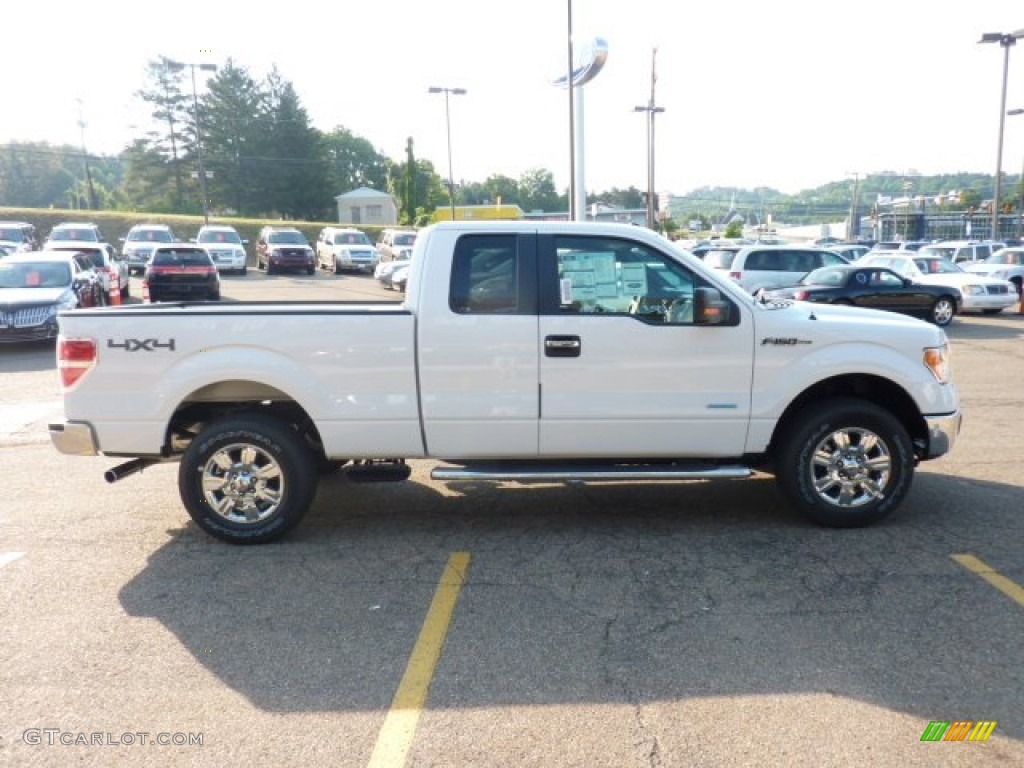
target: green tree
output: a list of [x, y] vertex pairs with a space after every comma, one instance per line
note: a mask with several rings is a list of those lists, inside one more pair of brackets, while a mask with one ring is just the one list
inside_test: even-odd
[[553, 173], [545, 169], [535, 168], [526, 171], [521, 175], [518, 184], [520, 206], [527, 212], [534, 211], [554, 211], [559, 209], [559, 197], [555, 187]]
[[367, 139], [357, 136], [347, 129], [340, 126], [324, 136], [324, 144], [327, 163], [329, 184], [334, 194], [342, 194], [361, 187], [367, 187], [386, 191], [388, 182], [388, 158], [377, 151]]
[[743, 231], [743, 222], [740, 220], [732, 220], [727, 225], [724, 232], [724, 237], [729, 238], [737, 238], [742, 237]]
[[145, 142], [145, 151], [152, 161], [160, 157], [162, 162], [149, 164], [146, 172], [155, 175], [154, 183], [165, 183], [173, 177], [175, 194], [171, 201], [170, 210], [185, 211], [185, 185], [181, 163], [181, 156], [184, 142], [183, 131], [192, 124], [190, 99], [182, 90], [184, 70], [171, 68], [164, 59], [148, 61], [146, 72], [146, 84], [135, 95], [150, 105], [153, 127], [141, 141]]
[[[77, 182], [84, 179], [84, 159], [80, 149], [66, 145], [56, 146], [43, 142], [15, 142], [3, 146], [0, 152], [0, 205], [35, 207], [66, 207], [70, 204], [76, 207], [90, 207], [88, 193], [79, 199], [76, 187]], [[82, 190], [87, 190], [83, 182]]]

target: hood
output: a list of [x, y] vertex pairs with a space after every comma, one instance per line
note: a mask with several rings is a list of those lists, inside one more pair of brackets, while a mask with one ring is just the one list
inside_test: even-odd
[[[852, 306], [793, 301], [768, 302], [754, 305], [761, 311], [756, 314], [757, 344], [763, 343], [763, 339], [776, 337], [795, 338], [794, 344], [802, 343], [800, 338], [813, 339], [814, 344], [847, 341], [861, 342], [869, 340], [899, 348], [911, 341], [916, 348], [945, 344], [946, 335], [940, 328], [917, 318], [893, 312]], [[802, 328], [806, 333], [805, 338], [801, 334]]]
[[923, 275], [914, 278], [914, 282], [922, 284], [962, 287], [969, 284], [978, 285], [1002, 285], [1008, 282], [1002, 279], [991, 277], [984, 274], [971, 272], [962, 274], [952, 273]]
[[970, 265], [963, 267], [967, 272], [974, 274], [989, 275], [995, 272], [1005, 270], [1016, 265], [1004, 264], [975, 263]]
[[71, 293], [69, 288], [0, 288], [0, 307], [27, 306], [50, 304], [55, 304]]

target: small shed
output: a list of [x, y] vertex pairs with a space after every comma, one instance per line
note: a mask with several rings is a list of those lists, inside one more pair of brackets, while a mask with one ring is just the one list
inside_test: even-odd
[[398, 204], [395, 198], [391, 194], [366, 187], [362, 187], [335, 197], [338, 210], [338, 222], [346, 224], [392, 226], [398, 223]]

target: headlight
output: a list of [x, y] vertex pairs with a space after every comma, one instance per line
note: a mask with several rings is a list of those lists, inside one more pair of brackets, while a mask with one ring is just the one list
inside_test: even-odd
[[945, 344], [940, 347], [926, 348], [924, 350], [923, 360], [925, 365], [940, 383], [945, 384], [949, 380], [950, 364], [950, 349], [948, 344]]
[[980, 285], [964, 285], [961, 289], [964, 294], [971, 295], [982, 295], [986, 293], [984, 287]]

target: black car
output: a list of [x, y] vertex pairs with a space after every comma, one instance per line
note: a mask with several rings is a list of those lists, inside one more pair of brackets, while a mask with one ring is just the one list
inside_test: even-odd
[[217, 269], [205, 247], [189, 244], [169, 244], [156, 246], [145, 270], [143, 282], [143, 296], [151, 302], [170, 300], [220, 300], [220, 279]]
[[960, 291], [947, 286], [918, 284], [886, 268], [850, 264], [823, 267], [808, 273], [794, 286], [761, 291], [757, 295], [764, 301], [787, 299], [820, 303], [841, 304], [899, 312], [924, 318], [939, 326], [947, 326], [959, 311], [961, 300]]

